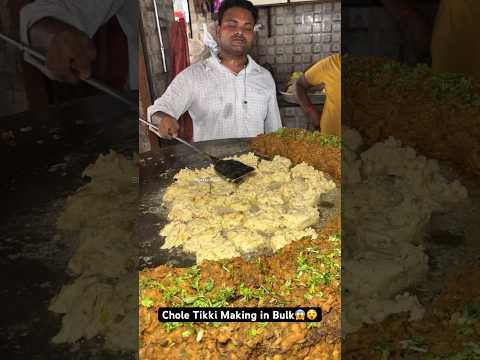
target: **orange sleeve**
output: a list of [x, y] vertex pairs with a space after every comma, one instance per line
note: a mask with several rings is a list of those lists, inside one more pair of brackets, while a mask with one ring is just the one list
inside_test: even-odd
[[332, 77], [332, 73], [339, 71], [341, 64], [341, 59], [339, 54], [335, 54], [320, 60], [305, 72], [304, 76], [309, 83], [314, 86], [318, 86], [328, 81]]

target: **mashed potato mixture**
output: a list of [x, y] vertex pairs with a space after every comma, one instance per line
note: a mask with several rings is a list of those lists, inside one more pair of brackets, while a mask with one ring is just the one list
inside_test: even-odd
[[392, 313], [409, 312], [411, 320], [421, 319], [425, 311], [416, 296], [409, 293], [406, 289], [413, 288], [425, 278], [429, 267], [429, 260], [425, 250], [425, 241], [432, 212], [445, 211], [467, 198], [467, 190], [458, 180], [449, 181], [442, 175], [438, 162], [420, 155], [412, 148], [404, 145], [398, 140], [392, 137], [367, 149], [362, 151], [363, 138], [356, 130], [343, 126], [342, 164], [343, 234], [344, 238], [342, 250], [342, 331], [348, 333], [356, 331], [364, 324], [378, 323]]
[[232, 184], [222, 179], [215, 173], [213, 165], [200, 169], [182, 169], [175, 177], [175, 181], [167, 190], [163, 199], [169, 209], [168, 216], [169, 223], [159, 233], [166, 238], [162, 248], [182, 247], [184, 251], [196, 254], [198, 264], [206, 260], [217, 260], [275, 251], [294, 241], [309, 236], [316, 239], [317, 234], [313, 226], [318, 223], [320, 216], [318, 204], [321, 195], [335, 189], [336, 185], [321, 172], [303, 162], [293, 167], [289, 159], [277, 156], [271, 161], [261, 159], [250, 153], [233, 158], [257, 169], [240, 184]]

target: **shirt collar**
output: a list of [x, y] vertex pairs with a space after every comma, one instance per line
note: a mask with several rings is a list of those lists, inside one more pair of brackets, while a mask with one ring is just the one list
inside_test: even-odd
[[[251, 56], [247, 54], [248, 62], [246, 69], [247, 73], [247, 74], [253, 72], [253, 71], [258, 72], [260, 71], [260, 66], [255, 62]], [[207, 59], [208, 62], [218, 68], [219, 67], [222, 69], [229, 71], [226, 67], [221, 64], [220, 59], [219, 59], [217, 54], [212, 54], [212, 56]]]
[[250, 55], [247, 55], [248, 61], [249, 61], [247, 67], [247, 73], [249, 73], [253, 71], [258, 72], [260, 72], [260, 67], [253, 59]]

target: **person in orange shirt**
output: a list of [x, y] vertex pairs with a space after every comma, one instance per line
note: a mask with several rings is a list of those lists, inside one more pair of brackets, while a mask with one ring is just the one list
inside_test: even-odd
[[476, 0], [442, 0], [438, 10], [433, 31], [431, 44], [432, 62], [432, 67], [434, 71], [441, 73], [449, 72], [462, 73], [480, 80], [480, 41], [477, 39], [480, 32], [480, 1]]
[[[320, 60], [308, 69], [296, 82], [295, 88], [296, 96], [310, 123], [316, 127], [320, 127], [321, 133], [330, 135], [341, 136], [341, 58], [339, 54], [335, 54]], [[310, 100], [307, 93], [311, 87], [323, 87], [326, 94], [326, 100], [321, 115], [317, 110]]]
[[480, 79], [480, 43], [477, 38], [480, 31], [480, 0], [440, 0], [433, 25], [416, 9], [417, 2], [410, 0], [381, 0], [388, 12], [396, 18], [405, 35], [412, 38], [419, 56], [426, 53], [431, 53], [432, 69], [438, 73], [459, 73]]

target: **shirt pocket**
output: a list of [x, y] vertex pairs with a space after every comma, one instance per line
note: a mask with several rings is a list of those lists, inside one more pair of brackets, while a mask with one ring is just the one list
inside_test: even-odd
[[204, 81], [201, 86], [195, 86], [194, 105], [194, 109], [199, 115], [199, 124], [205, 125], [208, 122], [212, 122], [213, 120], [221, 118], [222, 112], [224, 108], [224, 104], [229, 101], [229, 89], [226, 90], [219, 86], [217, 81]]
[[266, 117], [268, 113], [268, 107], [270, 96], [266, 91], [261, 90], [259, 91], [254, 91], [247, 93], [246, 100], [242, 105], [244, 106], [248, 121], [251, 123], [255, 123], [257, 128], [257, 132], [264, 132], [264, 124]]

